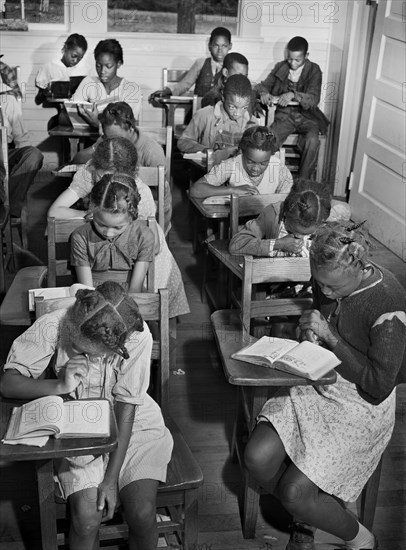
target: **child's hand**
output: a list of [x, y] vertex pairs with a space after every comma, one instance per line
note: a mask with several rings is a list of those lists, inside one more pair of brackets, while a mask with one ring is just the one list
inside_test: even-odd
[[78, 111], [81, 116], [92, 126], [98, 127], [99, 125], [97, 106], [94, 102], [91, 109], [87, 109], [84, 105], [78, 104]]
[[58, 374], [60, 381], [58, 389], [61, 394], [68, 394], [75, 390], [81, 381], [88, 373], [87, 358], [82, 354], [75, 356], [68, 361]]
[[292, 235], [288, 235], [276, 240], [274, 250], [281, 250], [292, 253], [297, 254], [301, 253], [304, 242], [302, 238], [297, 238]]
[[258, 188], [253, 186], [247, 185], [244, 185], [240, 186], [230, 187], [226, 188], [229, 189], [231, 193], [231, 194], [239, 196], [248, 195], [254, 195], [259, 194]]
[[294, 93], [292, 92], [288, 92], [278, 97], [279, 98], [278, 105], [284, 107], [286, 107], [294, 98]]
[[117, 482], [109, 482], [104, 480], [98, 487], [97, 507], [98, 511], [103, 511], [102, 518], [103, 516], [103, 521], [107, 521], [111, 520], [114, 514], [118, 501], [118, 491]]
[[271, 93], [262, 91], [264, 92], [260, 92], [259, 96], [260, 98], [260, 103], [267, 106], [271, 104], [273, 99], [273, 97]]
[[318, 310], [312, 309], [313, 310], [308, 310], [303, 313], [299, 320], [299, 325], [302, 336], [304, 335], [306, 340], [314, 341], [314, 337], [321, 342], [327, 344], [330, 349], [334, 348], [338, 341], [331, 329], [328, 322]]

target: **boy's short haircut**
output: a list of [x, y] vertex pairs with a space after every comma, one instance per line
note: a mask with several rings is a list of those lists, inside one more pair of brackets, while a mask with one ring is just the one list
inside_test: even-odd
[[224, 87], [223, 94], [224, 99], [227, 94], [232, 94], [236, 95], [240, 97], [252, 97], [252, 88], [251, 84], [249, 80], [245, 75], [236, 74], [229, 77], [226, 82]]
[[225, 37], [228, 41], [229, 42], [231, 43], [231, 34], [229, 30], [223, 27], [216, 27], [211, 33], [209, 43], [211, 43], [216, 37], [221, 36]]
[[248, 66], [248, 62], [247, 58], [243, 55], [237, 52], [232, 52], [227, 54], [224, 58], [223, 63], [223, 68], [225, 68], [228, 70], [232, 69], [233, 63], [237, 63]]
[[300, 51], [304, 53], [305, 54], [307, 54], [308, 50], [308, 43], [306, 39], [302, 37], [298, 36], [295, 37], [294, 37], [288, 42], [287, 46], [287, 50], [292, 52], [296, 52]]

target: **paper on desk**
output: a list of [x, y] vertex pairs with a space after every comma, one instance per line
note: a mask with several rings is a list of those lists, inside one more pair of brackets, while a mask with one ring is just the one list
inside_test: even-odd
[[16, 440], [2, 440], [2, 443], [12, 445], [14, 445], [25, 444], [23, 445], [42, 447], [46, 444], [49, 439], [49, 436], [41, 436], [37, 437], [31, 437], [23, 438]]

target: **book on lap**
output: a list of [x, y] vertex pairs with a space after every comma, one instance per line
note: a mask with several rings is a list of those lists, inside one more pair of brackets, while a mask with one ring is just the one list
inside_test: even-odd
[[50, 436], [57, 438], [77, 438], [108, 437], [110, 433], [110, 402], [106, 399], [85, 399], [64, 401], [61, 396], [45, 396], [29, 402], [21, 406], [13, 408], [6, 433], [3, 440], [4, 443], [17, 443], [26, 439]]
[[258, 365], [283, 371], [313, 380], [319, 379], [341, 363], [334, 353], [318, 345], [308, 341], [304, 341], [300, 343], [293, 340], [280, 338], [264, 336], [254, 343], [243, 348], [230, 356], [234, 359]]

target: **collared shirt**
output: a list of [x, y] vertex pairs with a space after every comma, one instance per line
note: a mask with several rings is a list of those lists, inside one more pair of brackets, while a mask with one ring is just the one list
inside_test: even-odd
[[178, 141], [178, 148], [182, 153], [202, 151], [208, 148], [217, 149], [221, 149], [238, 145], [246, 128], [257, 123], [257, 119], [251, 118], [248, 112], [245, 112], [243, 117], [238, 122], [231, 119], [225, 110], [221, 101], [214, 106], [208, 106], [197, 111], [189, 124]]

